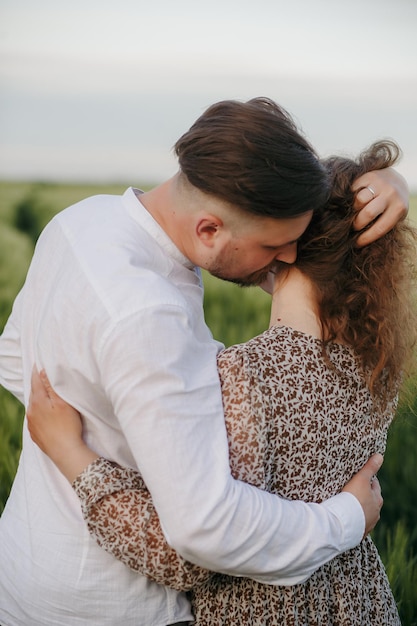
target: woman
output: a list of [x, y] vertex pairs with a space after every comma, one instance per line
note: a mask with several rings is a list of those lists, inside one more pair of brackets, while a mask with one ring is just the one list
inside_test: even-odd
[[[332, 157], [325, 163], [332, 181], [332, 194], [327, 204], [315, 217], [300, 243], [297, 264], [278, 268], [273, 291], [270, 329], [250, 341], [224, 350], [218, 357], [230, 451], [230, 460], [233, 476], [286, 498], [319, 502], [336, 494], [373, 453], [384, 453], [388, 428], [393, 418], [402, 376], [411, 359], [416, 323], [412, 302], [412, 282], [414, 277], [415, 231], [403, 222], [374, 244], [361, 248], [356, 246], [357, 235], [352, 227], [355, 216], [351, 186], [354, 179], [368, 171], [393, 165], [399, 154], [397, 146], [389, 141], [374, 144], [355, 161]], [[38, 401], [29, 411], [29, 426], [33, 438], [47, 453], [63, 451], [58, 467], [72, 482], [75, 468], [88, 466], [72, 483], [80, 499], [89, 529], [103, 547], [131, 567], [162, 584], [190, 592], [196, 626], [233, 624], [270, 625], [399, 625], [399, 617], [384, 569], [372, 540], [366, 536], [360, 545], [319, 568], [305, 583], [289, 587], [268, 586], [250, 579], [214, 574], [186, 562], [166, 545], [150, 497], [138, 473], [99, 458], [83, 444], [79, 415], [56, 396], [44, 377], [52, 403]], [[79, 458], [65, 456], [66, 440], [77, 437]], [[38, 434], [47, 429], [48, 445]], [[35, 390], [41, 391], [38, 379], [34, 380]]]

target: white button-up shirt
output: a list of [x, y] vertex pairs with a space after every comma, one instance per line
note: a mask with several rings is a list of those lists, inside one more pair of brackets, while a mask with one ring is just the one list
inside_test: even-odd
[[[168, 541], [186, 558], [207, 568], [274, 584], [293, 584], [304, 580], [325, 561], [360, 542], [364, 529], [364, 515], [358, 502], [351, 494], [343, 493], [320, 505], [286, 501], [231, 478], [228, 461], [228, 450], [216, 364], [217, 344], [204, 322], [202, 285], [199, 271], [180, 252], [139, 201], [130, 187], [123, 196], [96, 196], [70, 207], [55, 217], [40, 237], [28, 275], [0, 341], [0, 382], [26, 404], [29, 397], [32, 365], [45, 368], [56, 391], [83, 413], [85, 440], [98, 454], [139, 470], [150, 490]], [[88, 533], [76, 494], [54, 465], [31, 440], [25, 426], [21, 460], [11, 494], [0, 523], [0, 623], [4, 626], [110, 625], [161, 626], [192, 617], [184, 594], [162, 587], [133, 572], [102, 550]]]

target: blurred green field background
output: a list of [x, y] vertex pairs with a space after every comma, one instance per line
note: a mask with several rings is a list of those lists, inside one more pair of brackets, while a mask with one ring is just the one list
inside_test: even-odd
[[[409, 381], [405, 386], [397, 417], [390, 431], [386, 456], [380, 475], [384, 498], [384, 505], [381, 520], [373, 534], [388, 573], [404, 626], [417, 626], [417, 387], [417, 381]], [[23, 283], [37, 237], [40, 231], [53, 215], [67, 206], [88, 196], [100, 193], [123, 193], [126, 185], [81, 185], [0, 181], [0, 332], [8, 316], [15, 296]], [[205, 274], [205, 317], [215, 337], [227, 345], [244, 341], [262, 332], [269, 324], [269, 297], [257, 288], [241, 289], [234, 285], [217, 280]], [[0, 513], [4, 507], [17, 466], [20, 452], [23, 411], [18, 402], [0, 387]], [[417, 223], [417, 195], [413, 195], [410, 204], [410, 218]]]

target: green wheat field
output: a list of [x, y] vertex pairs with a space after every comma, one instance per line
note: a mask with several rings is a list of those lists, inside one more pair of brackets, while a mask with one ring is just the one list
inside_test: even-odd
[[[412, 380], [405, 383], [397, 416], [390, 430], [385, 461], [379, 475], [383, 491], [384, 503], [380, 521], [373, 534], [388, 574], [404, 626], [417, 626], [417, 381]], [[122, 193], [126, 185], [83, 185], [17, 182], [0, 182], [0, 333], [10, 312], [13, 300], [23, 283], [39, 232], [55, 213], [78, 200], [97, 193]], [[242, 289], [205, 275], [205, 316], [215, 338], [227, 345], [244, 341], [262, 332], [269, 324], [269, 297], [256, 288]], [[20, 455], [23, 408], [10, 394], [0, 387], [0, 513], [4, 508], [16, 470]], [[417, 196], [413, 196], [410, 205], [410, 218], [417, 223]]]

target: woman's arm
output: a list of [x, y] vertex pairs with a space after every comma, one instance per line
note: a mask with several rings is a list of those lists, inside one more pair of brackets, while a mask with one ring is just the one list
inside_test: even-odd
[[59, 397], [53, 390], [45, 373], [34, 371], [32, 377], [32, 389], [27, 415], [28, 426], [32, 439], [53, 462], [72, 485], [80, 500], [83, 515], [90, 533], [101, 547], [132, 569], [158, 583], [183, 591], [188, 590], [209, 578], [212, 573], [183, 559], [167, 544], [149, 493], [139, 473], [129, 468], [124, 468], [95, 454], [83, 441], [81, 416], [78, 412]]

